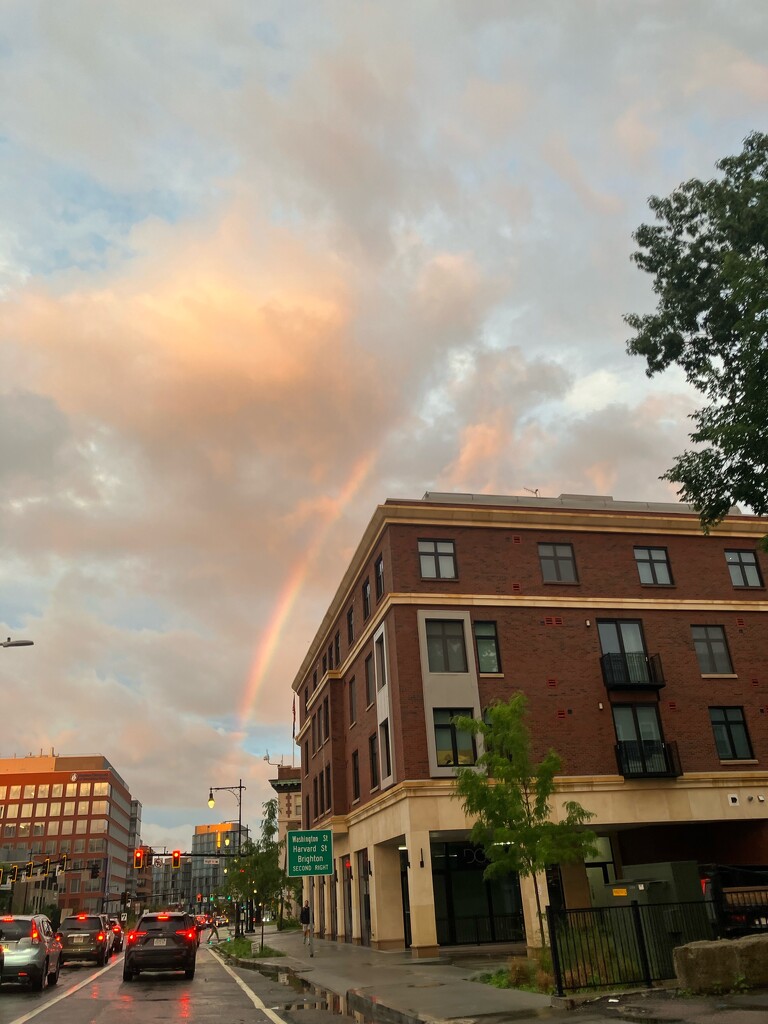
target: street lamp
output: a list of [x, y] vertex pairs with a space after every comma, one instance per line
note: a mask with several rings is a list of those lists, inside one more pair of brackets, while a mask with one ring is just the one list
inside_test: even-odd
[[[240, 779], [237, 786], [209, 787], [208, 806], [212, 809], [215, 805], [214, 793], [222, 791], [231, 793], [237, 801], [238, 809], [238, 820], [237, 853], [240, 851], [242, 827], [242, 792], [247, 788]], [[235, 912], [235, 938], [241, 938], [240, 917], [240, 902], [237, 898]]]
[[0, 642], [0, 646], [5, 647], [17, 647], [30, 646], [34, 644], [34, 641], [30, 640], [12, 640], [9, 636], [6, 641]]

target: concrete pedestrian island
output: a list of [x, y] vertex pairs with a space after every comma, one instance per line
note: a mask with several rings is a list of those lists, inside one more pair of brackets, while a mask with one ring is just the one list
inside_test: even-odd
[[746, 936], [739, 939], [693, 942], [674, 950], [673, 956], [678, 985], [683, 991], [711, 994], [768, 987], [768, 934]]

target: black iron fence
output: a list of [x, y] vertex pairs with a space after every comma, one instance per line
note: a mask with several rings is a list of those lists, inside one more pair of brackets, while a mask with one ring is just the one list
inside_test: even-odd
[[714, 900], [643, 905], [633, 902], [629, 905], [580, 909], [547, 909], [548, 930], [557, 992], [628, 985], [650, 985], [674, 977], [673, 949], [689, 942], [768, 931], [768, 889], [724, 890], [722, 897]]

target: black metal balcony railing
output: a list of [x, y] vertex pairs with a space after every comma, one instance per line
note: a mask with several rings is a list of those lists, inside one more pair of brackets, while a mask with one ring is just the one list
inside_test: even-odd
[[615, 748], [619, 773], [626, 778], [678, 777], [682, 774], [676, 742], [665, 742], [657, 740], [640, 740], [636, 741], [620, 741]]
[[604, 654], [601, 658], [601, 666], [604, 682], [607, 689], [649, 689], [658, 690], [664, 687], [665, 683], [660, 654], [649, 655], [639, 652], [637, 653], [614, 653]]

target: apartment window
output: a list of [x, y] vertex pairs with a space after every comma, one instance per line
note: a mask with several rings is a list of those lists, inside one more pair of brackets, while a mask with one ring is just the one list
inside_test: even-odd
[[384, 778], [389, 777], [392, 773], [391, 763], [390, 736], [388, 720], [384, 720], [379, 727], [380, 741], [380, 747], [382, 766], [382, 774]]
[[30, 836], [31, 830], [31, 822], [23, 822], [19, 823], [18, 830], [18, 834], [20, 838], [26, 838]]
[[313, 691], [317, 688], [318, 682], [318, 675], [317, 670], [316, 668], [313, 672]]
[[319, 810], [321, 814], [325, 809], [326, 804], [325, 793], [325, 781], [323, 772], [321, 772], [319, 776]]
[[305, 798], [305, 827], [309, 827], [311, 822], [310, 813], [310, 798], [308, 794]]
[[347, 613], [347, 632], [349, 645], [353, 644], [355, 636], [354, 623], [354, 608], [350, 607]]
[[316, 818], [318, 817], [318, 780], [316, 776], [313, 780], [313, 817]]
[[362, 587], [363, 618], [366, 620], [370, 617], [371, 611], [371, 589], [370, 580], [366, 579]]
[[330, 766], [326, 766], [325, 771], [325, 781], [326, 803], [326, 808], [329, 812], [332, 808], [331, 776], [331, 770]]
[[421, 573], [422, 578], [429, 579], [453, 579], [457, 577], [454, 542], [449, 540], [419, 540], [418, 545]]
[[55, 817], [61, 814], [61, 802], [52, 802], [50, 805], [50, 815]]
[[369, 755], [370, 771], [371, 789], [377, 788], [379, 784], [379, 775], [378, 746], [377, 735], [374, 734], [369, 737]]
[[309, 696], [309, 690], [308, 686], [304, 688], [302, 702], [302, 708], [304, 715], [306, 715], [307, 707]]
[[48, 804], [39, 802], [35, 804], [35, 818], [44, 818], [47, 816], [48, 808]]
[[329, 700], [330, 699], [326, 697], [323, 704], [323, 741], [324, 741], [330, 738]]
[[732, 674], [733, 670], [725, 636], [725, 632], [722, 626], [698, 625], [692, 627], [692, 634], [701, 674]]
[[317, 749], [317, 716], [313, 714], [311, 725], [312, 753], [314, 754]]
[[350, 726], [356, 722], [356, 687], [355, 678], [353, 677], [349, 680], [348, 687], [348, 696], [349, 718]]
[[304, 760], [305, 776], [309, 775], [309, 740], [304, 740]]
[[573, 549], [572, 544], [546, 544], [540, 543], [538, 547], [541, 569], [544, 582], [578, 582]]
[[15, 838], [16, 834], [16, 824], [5, 824], [3, 831], [4, 838]]
[[328, 668], [333, 670], [334, 664], [334, 646], [332, 641], [329, 645], [327, 654]]
[[375, 692], [373, 656], [371, 653], [365, 660], [366, 703], [368, 707], [372, 705], [374, 701]]
[[763, 583], [755, 550], [725, 550], [725, 556], [733, 586], [739, 588], [762, 587]]
[[739, 707], [710, 707], [709, 711], [718, 755], [721, 760], [753, 760], [753, 754], [744, 717], [743, 709]]
[[59, 821], [49, 821], [47, 831], [48, 835], [58, 835], [59, 831]]
[[337, 631], [334, 638], [334, 663], [337, 668], [340, 664], [341, 660], [340, 655], [340, 633]]
[[14, 818], [18, 817], [19, 804], [8, 804], [6, 811], [6, 818]]
[[639, 575], [640, 583], [648, 585], [672, 585], [672, 579], [667, 549], [658, 547], [634, 547], [634, 553]]
[[[21, 786], [16, 784], [9, 786], [9, 799], [14, 800], [21, 800]], [[61, 789], [61, 786], [58, 787]]]
[[328, 667], [328, 658], [325, 653], [322, 658], [322, 675], [326, 674]]
[[[94, 796], [101, 796], [108, 797], [110, 794], [110, 790], [109, 783], [105, 782], [94, 782], [93, 791]], [[52, 795], [56, 795], [54, 792]]]
[[35, 796], [35, 785], [28, 784], [24, 785], [23, 794], [25, 800], [33, 800]]
[[74, 783], [68, 783], [66, 786], [66, 797], [75, 797], [77, 794], [77, 785]]
[[501, 671], [496, 622], [474, 622], [474, 631], [479, 673], [497, 673]]
[[454, 719], [458, 716], [473, 717], [472, 709], [442, 709], [434, 708], [433, 713], [436, 756], [437, 767], [453, 767], [471, 765], [476, 762], [476, 748], [473, 734], [456, 726]]
[[384, 568], [383, 557], [379, 556], [375, 563], [375, 583], [377, 600], [381, 599], [384, 593]]
[[69, 800], [64, 802], [63, 809], [63, 814], [66, 816], [70, 816], [75, 814], [75, 802]]
[[21, 818], [31, 818], [33, 815], [33, 804], [30, 802], [21, 804]]
[[352, 788], [353, 800], [359, 800], [360, 796], [359, 760], [359, 753], [356, 749], [352, 754]]
[[651, 682], [641, 622], [637, 620], [598, 620], [597, 625], [602, 654], [603, 671], [606, 682], [612, 684], [635, 684], [642, 685]]
[[[40, 784], [38, 787], [38, 799], [48, 798], [50, 790], [49, 784]], [[4, 796], [4, 793], [0, 795]]]
[[91, 782], [81, 782], [79, 790], [81, 796], [91, 796]]
[[426, 624], [426, 631], [429, 672], [443, 673], [454, 672], [467, 672], [467, 663], [463, 622], [459, 620], [447, 620], [427, 619]]
[[386, 662], [384, 648], [384, 637], [380, 636], [376, 641], [375, 646], [378, 689], [382, 689], [387, 684], [386, 667]]

